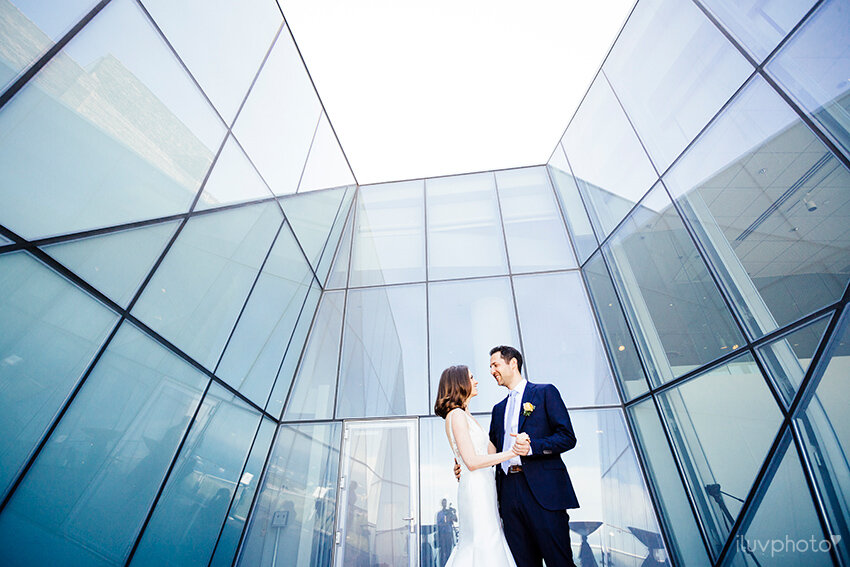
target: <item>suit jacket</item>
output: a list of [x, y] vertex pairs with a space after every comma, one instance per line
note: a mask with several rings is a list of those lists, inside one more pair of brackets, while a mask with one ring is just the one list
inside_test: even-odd
[[[561, 459], [560, 454], [575, 447], [576, 439], [568, 412], [557, 388], [549, 384], [535, 384], [528, 382], [523, 393], [517, 432], [526, 432], [530, 436], [532, 455], [521, 457], [524, 472], [532, 493], [540, 506], [549, 510], [560, 510], [580, 507], [565, 465]], [[503, 447], [504, 421], [507, 402], [507, 397], [493, 407], [489, 434], [490, 439], [499, 451]], [[501, 482], [505, 475], [500, 465], [496, 465], [497, 488], [501, 502]], [[530, 415], [524, 417], [522, 406], [528, 402], [535, 406]]]

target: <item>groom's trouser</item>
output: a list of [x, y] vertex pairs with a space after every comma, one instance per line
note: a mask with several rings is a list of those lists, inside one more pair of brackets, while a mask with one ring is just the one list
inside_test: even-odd
[[565, 510], [546, 510], [540, 506], [531, 492], [524, 474], [520, 472], [506, 475], [501, 479], [500, 502], [500, 513], [502, 517], [506, 538], [518, 567], [541, 567], [544, 559], [547, 567], [574, 567], [569, 531], [569, 516]]

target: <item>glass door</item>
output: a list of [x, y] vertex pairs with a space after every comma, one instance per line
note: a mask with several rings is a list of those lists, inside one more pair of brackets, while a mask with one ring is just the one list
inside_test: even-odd
[[370, 567], [376, 565], [399, 567], [418, 567], [419, 561], [417, 496], [418, 492], [418, 448], [417, 419], [399, 419], [395, 420], [351, 421], [344, 423], [343, 453], [340, 471], [335, 563], [336, 567]]

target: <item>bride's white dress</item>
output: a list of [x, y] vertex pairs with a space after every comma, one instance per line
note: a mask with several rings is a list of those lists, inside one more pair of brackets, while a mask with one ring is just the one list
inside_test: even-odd
[[[463, 462], [453, 435], [451, 425], [448, 426], [452, 449], [462, 470], [458, 490], [458, 520], [459, 532], [457, 544], [449, 558], [446, 567], [517, 567], [505, 538], [498, 510], [494, 467], [488, 467], [470, 471]], [[470, 437], [476, 454], [486, 455], [490, 437], [475, 420], [464, 411], [453, 411], [447, 417], [451, 419], [464, 418], [468, 420]]]

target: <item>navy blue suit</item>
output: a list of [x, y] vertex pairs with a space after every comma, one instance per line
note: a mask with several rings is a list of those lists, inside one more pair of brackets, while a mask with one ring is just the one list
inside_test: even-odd
[[[576, 438], [568, 412], [557, 388], [549, 384], [535, 384], [527, 382], [522, 398], [517, 432], [526, 432], [531, 440], [531, 455], [521, 457], [523, 472], [506, 475], [500, 466], [496, 465], [496, 477], [499, 502], [507, 539], [518, 567], [540, 567], [544, 558], [548, 567], [574, 566], [569, 540], [568, 508], [578, 508], [579, 504], [568, 473], [560, 454], [576, 446]], [[504, 423], [507, 398], [493, 407], [489, 436], [495, 447], [500, 450], [504, 439]], [[531, 403], [535, 409], [527, 416], [523, 415], [524, 403]]]

